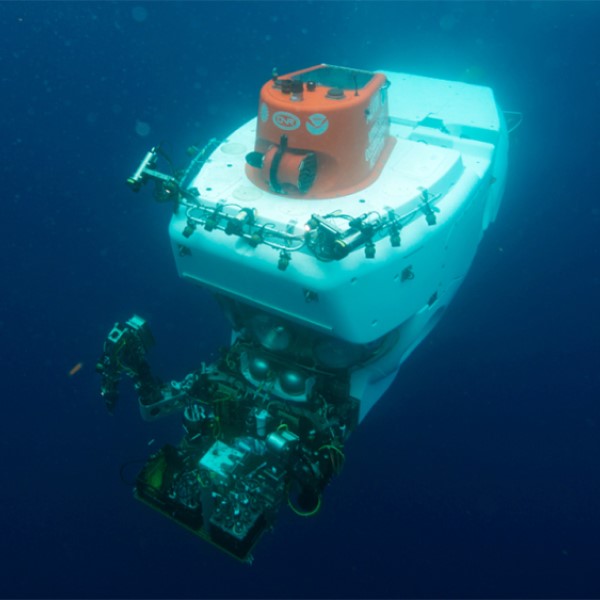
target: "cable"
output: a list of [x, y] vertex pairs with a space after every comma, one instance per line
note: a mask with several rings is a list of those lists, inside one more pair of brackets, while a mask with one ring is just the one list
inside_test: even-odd
[[[516, 111], [503, 111], [507, 124], [507, 130], [508, 134], [513, 133], [521, 124], [523, 120], [523, 113]], [[512, 118], [512, 125], [509, 126], [509, 122]]]
[[[330, 454], [331, 465], [335, 473], [339, 473], [345, 462], [345, 456], [342, 450], [336, 446], [331, 444], [326, 444], [321, 446], [318, 450], [319, 452], [324, 449], [326, 449], [335, 452]], [[338, 457], [338, 459], [333, 459], [334, 455]]]
[[296, 515], [303, 517], [309, 517], [313, 516], [320, 510], [322, 502], [322, 497], [319, 493], [317, 505], [312, 511], [303, 512], [292, 504], [289, 494], [287, 500], [289, 506]]

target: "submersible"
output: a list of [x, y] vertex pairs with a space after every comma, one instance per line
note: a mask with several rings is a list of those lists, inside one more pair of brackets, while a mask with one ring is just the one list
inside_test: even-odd
[[153, 374], [145, 356], [153, 342], [147, 321], [137, 315], [112, 327], [97, 367], [102, 377], [102, 393], [111, 412], [114, 408], [122, 375], [133, 378], [143, 419], [151, 420], [180, 413], [184, 434], [178, 446], [166, 445], [150, 456], [136, 479], [135, 497], [241, 561], [249, 561], [261, 534], [272, 527], [282, 503], [306, 517], [319, 511], [325, 488], [344, 463], [344, 447], [350, 435], [392, 383], [400, 366], [437, 323], [465, 277], [484, 232], [495, 219], [502, 196], [507, 166], [508, 131], [490, 88], [400, 73], [320, 65], [280, 76], [275, 72], [261, 88], [257, 116], [223, 139], [193, 150], [189, 166], [179, 173], [160, 171], [161, 148], [151, 148], [127, 183], [136, 192], [153, 180], [157, 200], [173, 203], [169, 232], [178, 273], [184, 280], [213, 292], [232, 326], [231, 344], [212, 365], [203, 363], [180, 380], [164, 383]]

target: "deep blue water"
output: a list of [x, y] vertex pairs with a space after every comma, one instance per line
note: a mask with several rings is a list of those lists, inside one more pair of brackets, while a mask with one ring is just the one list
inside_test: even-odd
[[[598, 199], [600, 74], [598, 46], [600, 3], [396, 3], [390, 2], [0, 3], [1, 226], [2, 457], [0, 596], [7, 597], [352, 597], [600, 597], [600, 406], [600, 204]], [[125, 391], [115, 418], [105, 412], [93, 366], [111, 324], [136, 312], [149, 319], [158, 342], [150, 361], [165, 378], [183, 376], [227, 342], [227, 326], [210, 296], [177, 280], [167, 235], [170, 208], [129, 192], [123, 182], [149, 147], [163, 140], [176, 161], [183, 161], [185, 147], [223, 136], [255, 113], [258, 90], [275, 65], [283, 73], [322, 62], [474, 81], [493, 87], [503, 109], [523, 111], [524, 121], [512, 138], [508, 185], [498, 221], [487, 233], [468, 279], [438, 327], [405, 364], [397, 381], [351, 438], [344, 471], [327, 490], [323, 510], [314, 519], [300, 519], [284, 508], [276, 528], [257, 546], [253, 567], [240, 565], [133, 500], [118, 476], [121, 463], [147, 455], [150, 438], [162, 443], [179, 436], [178, 419], [149, 425], [140, 421], [131, 388]], [[85, 366], [75, 377], [67, 372], [79, 360]]]

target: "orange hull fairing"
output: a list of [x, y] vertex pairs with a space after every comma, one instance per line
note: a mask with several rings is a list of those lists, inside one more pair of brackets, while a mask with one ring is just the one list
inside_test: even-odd
[[300, 198], [330, 198], [356, 192], [370, 185], [379, 175], [394, 145], [394, 139], [389, 134], [389, 120], [387, 94], [388, 82], [384, 75], [372, 72], [325, 65], [321, 65], [289, 74], [282, 78], [276, 76], [261, 88], [255, 151], [247, 156], [247, 175], [254, 184], [268, 191]]

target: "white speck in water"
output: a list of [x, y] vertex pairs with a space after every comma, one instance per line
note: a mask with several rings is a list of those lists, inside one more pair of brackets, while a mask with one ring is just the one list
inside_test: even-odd
[[148, 123], [138, 120], [136, 120], [135, 130], [136, 132], [140, 137], [144, 137], [148, 136], [151, 130], [150, 126]]

